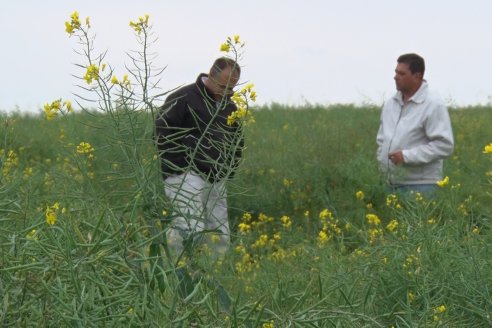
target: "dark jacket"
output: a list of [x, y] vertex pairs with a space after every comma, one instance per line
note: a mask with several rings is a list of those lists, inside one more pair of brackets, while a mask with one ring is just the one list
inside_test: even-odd
[[161, 168], [164, 179], [172, 174], [179, 174], [191, 170], [204, 175], [211, 183], [231, 176], [238, 165], [244, 140], [241, 125], [237, 122], [228, 127], [226, 118], [237, 109], [235, 105], [229, 98], [225, 98], [220, 102], [216, 102], [201, 80], [207, 74], [200, 74], [196, 82], [182, 87], [168, 96], [156, 120], [156, 137], [161, 163]]

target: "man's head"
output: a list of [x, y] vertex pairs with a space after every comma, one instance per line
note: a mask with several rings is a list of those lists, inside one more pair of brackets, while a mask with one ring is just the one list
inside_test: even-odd
[[416, 92], [422, 83], [425, 70], [425, 64], [424, 59], [420, 56], [413, 53], [405, 54], [398, 57], [397, 62], [397, 66], [395, 70], [395, 78], [396, 88], [404, 94], [412, 94]]
[[208, 78], [207, 87], [211, 90], [214, 95], [216, 100], [220, 100], [224, 95], [233, 95], [233, 89], [236, 85], [239, 80], [241, 71], [240, 67], [237, 62], [229, 58], [225, 57], [223, 57], [216, 59], [210, 70]]

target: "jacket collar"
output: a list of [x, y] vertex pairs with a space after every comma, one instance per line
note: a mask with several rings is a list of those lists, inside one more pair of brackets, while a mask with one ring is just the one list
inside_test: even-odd
[[[426, 98], [428, 89], [428, 84], [424, 79], [419, 89], [417, 91], [408, 101], [410, 102], [410, 101], [415, 103], [420, 104], [424, 102]], [[401, 91], [398, 91], [394, 96], [393, 98], [401, 104], [403, 104], [402, 95]]]
[[203, 78], [208, 78], [208, 75], [204, 73], [200, 73], [195, 83], [200, 92], [203, 93], [206, 97], [206, 98], [214, 101], [214, 97], [212, 93], [209, 89], [208, 90], [203, 82]]

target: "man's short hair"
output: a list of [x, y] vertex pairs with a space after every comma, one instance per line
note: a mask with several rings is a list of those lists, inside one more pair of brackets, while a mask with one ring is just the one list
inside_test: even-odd
[[414, 53], [407, 53], [409, 54], [404, 54], [398, 57], [397, 62], [399, 63], [403, 63], [407, 64], [412, 74], [418, 73], [422, 73], [422, 77], [424, 76], [425, 68], [425, 63], [424, 59], [420, 56]]
[[230, 70], [235, 73], [240, 77], [241, 69], [237, 62], [230, 58], [225, 57], [221, 57], [217, 59], [216, 59], [211, 68], [209, 74], [210, 76], [215, 77], [219, 75], [221, 71], [228, 67], [232, 69]]

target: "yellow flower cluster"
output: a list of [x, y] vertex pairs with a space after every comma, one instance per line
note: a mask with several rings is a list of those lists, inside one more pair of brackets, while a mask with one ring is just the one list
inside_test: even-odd
[[484, 147], [483, 153], [490, 154], [492, 154], [492, 143], [490, 143]]
[[87, 67], [86, 72], [83, 78], [89, 85], [95, 80], [98, 80], [99, 78], [99, 66], [95, 65], [96, 64], [92, 64]]
[[339, 226], [339, 220], [335, 219], [331, 211], [327, 209], [323, 209], [319, 214], [319, 219], [322, 226], [317, 238], [318, 246], [321, 247], [323, 246], [335, 236], [339, 236], [342, 234], [342, 230]]
[[386, 197], [386, 205], [391, 208], [400, 209], [401, 209], [401, 205], [399, 203], [397, 195], [393, 194], [391, 194]]
[[368, 214], [367, 213], [366, 218], [369, 224], [374, 225], [376, 226], [381, 224], [381, 220], [379, 218], [376, 214]]
[[70, 101], [62, 101], [62, 99], [59, 99], [55, 100], [50, 103], [46, 103], [43, 108], [44, 108], [44, 112], [47, 119], [47, 120], [51, 120], [55, 117], [60, 113], [64, 114], [73, 111], [72, 104]]
[[398, 227], [399, 224], [397, 220], [395, 219], [392, 220], [387, 224], [386, 229], [391, 232], [395, 232]]
[[76, 146], [76, 151], [78, 154], [87, 155], [88, 155], [89, 160], [94, 158], [94, 153], [93, 155], [94, 149], [90, 144], [91, 143], [84, 142], [80, 142], [80, 144]]
[[419, 260], [419, 259], [416, 255], [412, 254], [410, 254], [405, 260], [403, 267], [405, 270], [409, 270], [407, 272], [408, 276], [412, 276], [420, 271]]
[[139, 34], [144, 30], [148, 28], [149, 16], [150, 15], [146, 14], [142, 17], [140, 17], [139, 16], [138, 21], [131, 21], [129, 22], [129, 26], [134, 29], [134, 31], [138, 33]]
[[47, 224], [52, 225], [53, 225], [56, 223], [59, 209], [59, 204], [60, 203], [56, 202], [51, 206], [48, 205], [45, 211], [45, 217]]
[[369, 228], [368, 232], [369, 234], [369, 242], [370, 244], [374, 244], [383, 234], [383, 230], [380, 228]]
[[[81, 23], [79, 17], [79, 13], [76, 11], [75, 11], [70, 15], [71, 21], [66, 21], [65, 24], [65, 31], [70, 35], [72, 35], [74, 31], [79, 29], [81, 27]], [[88, 22], [88, 17], [86, 20], [87, 24]]]
[[285, 187], [289, 187], [293, 184], [293, 180], [290, 180], [286, 178], [283, 179], [283, 184]]
[[446, 311], [447, 310], [445, 305], [443, 304], [439, 306], [433, 308], [434, 313], [433, 320], [436, 321], [436, 322], [441, 320], [441, 317]]
[[366, 217], [367, 220], [370, 225], [375, 226], [368, 229], [369, 236], [369, 240], [370, 244], [372, 244], [376, 242], [383, 234], [383, 230], [377, 226], [381, 225], [381, 221], [377, 215], [375, 214], [367, 214]]
[[241, 43], [239, 35], [234, 35], [234, 37], [233, 38], [229, 37], [228, 36], [226, 42], [222, 43], [220, 46], [220, 50], [221, 52], [225, 52], [227, 53], [234, 49], [235, 50], [237, 46], [244, 46], [244, 42], [242, 43]]
[[248, 253], [248, 252], [244, 246], [240, 244], [240, 245], [236, 246], [235, 251], [240, 254], [241, 254], [241, 261], [235, 263], [235, 267], [236, 271], [240, 274], [250, 272], [254, 270], [259, 268], [259, 264], [258, 261], [255, 261], [252, 255]]
[[264, 234], [263, 234], [253, 243], [252, 247], [255, 248], [259, 248], [263, 247], [267, 245], [269, 241], [269, 239], [268, 235]]
[[356, 192], [355, 195], [356, 199], [361, 200], [363, 200], [365, 196], [363, 191], [360, 190]]
[[235, 104], [237, 106], [237, 110], [233, 112], [228, 116], [227, 121], [227, 125], [231, 126], [233, 124], [238, 121], [246, 123], [254, 123], [255, 121], [252, 113], [249, 107], [250, 102], [256, 102], [256, 91], [253, 90], [255, 84], [251, 83], [244, 86], [241, 90], [236, 92], [232, 95], [231, 99]]
[[287, 229], [289, 229], [291, 227], [292, 223], [291, 219], [287, 216], [286, 217], [285, 215], [281, 217], [280, 220], [282, 222], [282, 226]]
[[36, 231], [37, 233], [36, 229], [32, 229], [26, 236], [26, 239], [31, 240], [35, 240], [36, 238]]
[[440, 187], [444, 187], [449, 184], [449, 178], [447, 175], [443, 180], [437, 181], [436, 184]]
[[129, 79], [127, 74], [124, 74], [122, 79], [120, 82], [118, 79], [114, 74], [111, 79], [111, 82], [114, 86], [114, 84], [122, 86], [128, 88], [130, 87], [131, 83]]
[[413, 303], [415, 299], [415, 294], [411, 291], [409, 291], [407, 295], [408, 295], [408, 300], [411, 302], [409, 303]]
[[4, 150], [0, 148], [0, 163], [2, 163], [2, 176], [9, 180], [9, 175], [13, 172], [14, 168], [18, 166], [19, 162], [18, 156], [14, 150], [9, 150], [6, 154], [5, 150]]

